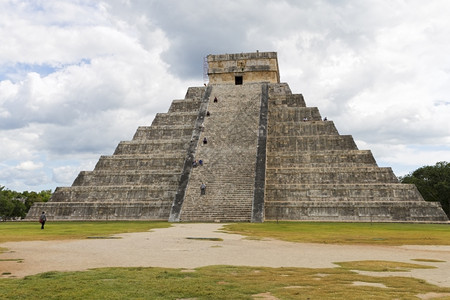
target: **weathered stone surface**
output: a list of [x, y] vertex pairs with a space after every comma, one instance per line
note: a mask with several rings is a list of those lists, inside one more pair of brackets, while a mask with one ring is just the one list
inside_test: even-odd
[[158, 114], [155, 118], [151, 126], [143, 126], [138, 128], [132, 141], [120, 142], [112, 156], [101, 156], [94, 170], [80, 172], [71, 187], [57, 188], [48, 203], [41, 203], [34, 205], [28, 214], [27, 218], [37, 218], [42, 211], [46, 211], [49, 219], [58, 220], [167, 220], [169, 215], [173, 200], [177, 192], [180, 178], [186, 158], [187, 150], [191, 142], [191, 138], [201, 101], [206, 88], [189, 88], [185, 100], [175, 100], [169, 109], [168, 113]]
[[286, 151], [274, 153], [267, 157], [267, 168], [286, 168], [294, 166], [298, 166], [316, 168], [333, 166], [336, 167], [354, 167], [373, 166], [377, 164], [370, 150], [325, 150], [323, 151], [293, 152], [288, 152]]
[[176, 152], [171, 155], [166, 155], [162, 154], [157, 156], [157, 155], [150, 157], [147, 155], [121, 155], [101, 156], [95, 167], [95, 171], [110, 170], [151, 170], [166, 169], [180, 169], [180, 165], [184, 160], [184, 156], [182, 152]]
[[192, 134], [192, 126], [190, 125], [187, 126], [183, 125], [174, 125], [170, 126], [140, 126], [137, 130], [132, 140], [140, 140], [161, 139], [172, 139], [189, 138]]
[[235, 83], [235, 76], [242, 76], [243, 83], [264, 82], [278, 83], [280, 81], [279, 77], [277, 55], [275, 52], [258, 52], [256, 53], [226, 54], [218, 55], [208, 55], [208, 74], [210, 84], [223, 83], [227, 84], [231, 83]]
[[204, 129], [203, 125], [205, 121], [205, 117], [207, 116], [207, 108], [212, 88], [211, 86], [208, 86], [204, 92], [199, 110], [198, 117], [195, 123], [193, 133], [187, 151], [187, 155], [183, 166], [183, 170], [180, 177], [179, 183], [175, 197], [174, 197], [170, 212], [169, 219], [170, 222], [178, 222], [180, 219], [181, 209], [183, 206], [191, 173], [194, 167], [193, 163], [195, 162], [195, 155], [200, 137], [201, 134]]
[[124, 141], [120, 142], [115, 151], [113, 155], [128, 154], [152, 154], [153, 152], [176, 153], [180, 151], [184, 153], [188, 147], [188, 143], [184, 140], [180, 139], [174, 139], [170, 140], [161, 140], [157, 141], [145, 140]]
[[447, 221], [438, 212], [442, 209], [439, 203], [420, 201], [412, 201], [408, 202], [402, 201], [380, 201], [376, 202], [358, 201], [321, 201], [309, 202], [302, 201], [298, 202], [281, 202], [274, 205], [274, 203], [266, 203], [266, 216], [269, 215], [271, 220], [294, 220], [317, 221], [351, 221], [374, 222], [426, 222]]
[[193, 124], [197, 118], [198, 114], [197, 112], [176, 112], [172, 113], [157, 113], [152, 123], [152, 125], [176, 125]]
[[[362, 221], [385, 222], [443, 222], [448, 220], [439, 203], [426, 203], [414, 185], [400, 184], [390, 168], [379, 168], [370, 150], [359, 150], [351, 135], [340, 135], [333, 121], [324, 121], [317, 107], [308, 107], [302, 95], [292, 93], [287, 83], [280, 83], [276, 52], [208, 55], [210, 81], [208, 87], [189, 87], [184, 100], [173, 100], [167, 113], [156, 114], [151, 126], [140, 126], [131, 141], [120, 142], [113, 155], [101, 156], [93, 171], [81, 171], [71, 187], [58, 187], [48, 203], [36, 203], [30, 210], [27, 219], [37, 218], [45, 210], [50, 220], [140, 220], [261, 222], [265, 220]], [[206, 183], [206, 195], [200, 195], [200, 184]], [[203, 160], [203, 166], [193, 167], [193, 160]], [[208, 144], [202, 144], [205, 137]]]
[[269, 105], [265, 207], [265, 220], [272, 220], [371, 221], [446, 221], [447, 219], [439, 203], [426, 203], [414, 185], [400, 184], [390, 168], [379, 168], [369, 150], [358, 150], [351, 136], [339, 135], [332, 121], [323, 121], [317, 108], [309, 108], [302, 104], [295, 106], [279, 99], [288, 99], [284, 94], [290, 94], [290, 90], [280, 85], [271, 85], [269, 96]]
[[129, 202], [119, 201], [121, 202], [70, 202], [70, 205], [64, 202], [50, 202], [45, 204], [37, 203], [30, 209], [29, 218], [43, 211], [48, 212], [48, 220], [68, 220], [73, 221], [84, 220], [154, 220], [165, 221], [170, 209], [170, 203], [161, 201], [153, 202], [152, 203], [135, 201]]
[[[250, 221], [252, 213], [252, 205], [254, 194], [256, 161], [262, 89], [261, 84], [245, 84], [236, 86], [212, 85], [212, 90], [208, 105], [208, 111], [212, 114], [205, 118], [204, 129], [201, 134], [195, 156], [197, 160], [203, 160], [204, 165], [193, 169], [189, 182], [180, 218], [181, 221]], [[206, 183], [206, 195], [200, 195], [200, 187], [202, 182]], [[203, 145], [202, 140], [207, 137], [207, 144]], [[217, 104], [212, 100], [216, 97], [218, 100]]]

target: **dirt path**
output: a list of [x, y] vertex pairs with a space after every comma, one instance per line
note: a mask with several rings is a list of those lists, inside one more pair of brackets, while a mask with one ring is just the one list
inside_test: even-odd
[[[376, 246], [330, 245], [285, 242], [274, 240], [250, 240], [240, 235], [217, 232], [223, 224], [187, 224], [181, 223], [165, 229], [156, 229], [150, 232], [117, 235], [121, 239], [94, 239], [59, 241], [11, 242], [0, 244], [0, 246], [10, 250], [0, 255], [0, 277], [20, 277], [50, 271], [75, 271], [103, 267], [148, 267], [193, 268], [210, 265], [244, 265], [249, 266], [321, 268], [336, 267], [333, 262], [361, 260], [384, 260], [424, 264], [438, 267], [434, 269], [422, 269], [409, 272], [388, 272], [372, 274], [380, 276], [408, 276], [423, 279], [438, 286], [450, 287], [450, 246]], [[441, 260], [446, 262], [417, 262], [410, 259], [426, 259]], [[220, 238], [224, 241], [215, 241], [189, 238]], [[5, 259], [24, 259], [21, 263], [14, 261], [5, 261]]]

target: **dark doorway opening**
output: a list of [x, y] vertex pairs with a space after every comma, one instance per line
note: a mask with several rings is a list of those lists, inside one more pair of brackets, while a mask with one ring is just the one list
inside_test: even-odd
[[243, 76], [235, 76], [235, 85], [242, 85], [243, 83]]

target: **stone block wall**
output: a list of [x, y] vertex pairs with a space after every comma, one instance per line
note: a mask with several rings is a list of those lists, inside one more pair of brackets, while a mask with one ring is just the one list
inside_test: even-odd
[[42, 211], [46, 211], [49, 220], [168, 220], [174, 197], [177, 193], [180, 178], [196, 121], [198, 117], [201, 100], [205, 92], [205, 88], [189, 88], [185, 100], [174, 100], [167, 113], [157, 114], [151, 126], [142, 126], [138, 128], [132, 140], [120, 142], [113, 155], [101, 156], [93, 171], [81, 171], [71, 187], [61, 187], [57, 188], [48, 203], [41, 203], [34, 205], [28, 214], [27, 219], [38, 218]]
[[[352, 136], [339, 134], [332, 121], [323, 121], [317, 107], [307, 107], [301, 95], [292, 96], [289, 88], [282, 84], [270, 84], [269, 101], [265, 200], [264, 204], [266, 220], [302, 220], [325, 221], [447, 221], [446, 216], [438, 203], [425, 202], [414, 185], [400, 184], [390, 168], [379, 168], [370, 150], [358, 150]], [[301, 99], [292, 102], [288, 99]]]
[[241, 76], [244, 83], [267, 82], [277, 83], [281, 80], [279, 78], [277, 55], [275, 52], [260, 52], [256, 53], [227, 54], [221, 55], [208, 55], [208, 68], [209, 84], [235, 84], [235, 76]]

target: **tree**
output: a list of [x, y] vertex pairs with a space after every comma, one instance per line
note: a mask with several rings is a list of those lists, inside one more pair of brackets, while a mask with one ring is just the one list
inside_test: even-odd
[[4, 186], [0, 186], [0, 216], [2, 220], [6, 220], [10, 218], [14, 210], [14, 203], [11, 202], [11, 199], [13, 196], [12, 192], [6, 189], [5, 188]]
[[400, 178], [401, 183], [406, 183], [415, 184], [418, 189], [426, 201], [439, 201], [443, 209], [450, 219], [450, 163], [444, 161], [442, 162], [438, 162], [433, 166], [425, 166], [418, 169], [407, 175]]
[[38, 193], [33, 191], [31, 192], [25, 191], [22, 193], [23, 197], [25, 200], [26, 211], [28, 212], [28, 211], [35, 201], [36, 202], [47, 202], [50, 198], [52, 193], [51, 190], [44, 190]]
[[33, 191], [31, 192], [26, 191], [22, 193], [5, 189], [5, 186], [0, 186], [0, 219], [5, 220], [17, 218], [24, 218], [30, 208], [34, 202], [46, 202], [50, 199], [51, 195], [51, 190], [44, 190], [38, 193]]
[[15, 199], [14, 199], [10, 201], [13, 205], [13, 209], [11, 213], [11, 217], [17, 217], [24, 218], [26, 215], [28, 210], [27, 209], [25, 205], [22, 201]]
[[14, 204], [7, 198], [0, 194], [0, 218], [3, 220], [5, 220], [9, 218], [12, 213], [12, 212], [14, 209]]

